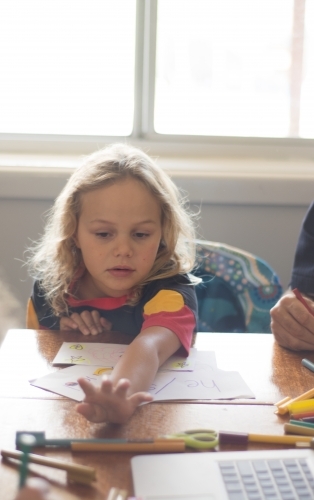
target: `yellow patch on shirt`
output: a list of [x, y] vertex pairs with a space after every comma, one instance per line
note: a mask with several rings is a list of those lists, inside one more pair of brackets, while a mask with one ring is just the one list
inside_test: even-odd
[[33, 302], [31, 298], [29, 298], [27, 306], [26, 319], [26, 328], [29, 329], [39, 329], [40, 327], [36, 312], [34, 308]]
[[158, 313], [163, 311], [166, 312], [174, 312], [178, 311], [184, 307], [184, 301], [182, 295], [176, 291], [170, 290], [160, 290], [151, 300], [145, 304], [144, 309], [144, 314], [149, 315]]

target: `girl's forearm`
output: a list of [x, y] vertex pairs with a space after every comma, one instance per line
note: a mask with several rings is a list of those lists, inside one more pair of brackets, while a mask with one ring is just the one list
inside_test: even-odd
[[159, 327], [153, 327], [143, 332], [136, 337], [128, 347], [114, 369], [111, 375], [111, 379], [114, 385], [122, 378], [128, 378], [131, 383], [129, 393], [130, 395], [136, 392], [148, 390], [152, 383], [160, 366], [174, 353], [179, 349], [181, 343], [176, 335], [171, 331], [165, 328]]
[[136, 392], [147, 391], [155, 377], [156, 374], [159, 367], [159, 361], [157, 352], [155, 347], [144, 341], [140, 341], [136, 342], [136, 338], [128, 347], [119, 361], [114, 368], [110, 378], [114, 385], [122, 378], [129, 379], [131, 383], [129, 393], [130, 395]]

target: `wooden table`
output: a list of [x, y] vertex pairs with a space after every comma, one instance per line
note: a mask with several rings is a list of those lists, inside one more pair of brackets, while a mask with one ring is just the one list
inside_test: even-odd
[[[63, 437], [124, 437], [132, 439], [154, 437], [190, 428], [205, 427], [220, 430], [282, 434], [286, 417], [277, 417], [274, 413], [273, 403], [288, 395], [293, 397], [314, 386], [314, 374], [302, 367], [300, 362], [305, 353], [294, 353], [282, 348], [275, 343], [271, 334], [198, 334], [195, 345], [198, 349], [215, 350], [218, 368], [239, 371], [257, 397], [253, 400], [213, 401], [197, 403], [154, 403], [140, 407], [126, 425], [101, 424], [91, 424], [75, 412], [75, 402], [29, 385], [28, 380], [58, 369], [51, 366], [51, 362], [63, 341], [96, 341], [128, 343], [126, 337], [111, 332], [95, 337], [84, 337], [79, 334], [28, 330], [10, 330], [0, 350], [0, 373], [1, 377], [0, 396], [0, 447], [4, 449], [15, 449], [15, 431], [20, 430], [46, 431], [46, 438]], [[44, 467], [32, 465], [34, 473], [50, 479], [54, 492], [58, 492], [63, 500], [76, 498], [104, 500], [111, 486], [126, 488], [131, 495], [133, 490], [130, 466], [131, 454], [123, 453], [100, 454], [96, 453], [72, 453], [68, 451], [37, 449], [36, 453], [90, 466], [96, 467], [98, 480], [91, 487], [66, 484], [65, 472]], [[12, 500], [17, 488], [18, 476], [16, 467], [2, 462], [0, 469], [0, 483], [1, 499]], [[271, 446], [250, 444], [250, 449], [265, 448]], [[308, 358], [314, 360], [314, 354], [306, 353]], [[224, 450], [233, 448], [224, 446]]]

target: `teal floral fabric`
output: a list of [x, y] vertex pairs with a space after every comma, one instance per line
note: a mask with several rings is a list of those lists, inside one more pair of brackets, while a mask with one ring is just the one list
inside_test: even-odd
[[196, 286], [199, 311], [199, 320], [198, 331], [223, 332], [270, 333], [270, 310], [282, 295], [283, 290], [278, 277], [269, 264], [253, 254], [231, 246], [213, 242], [198, 240], [196, 248], [197, 257], [196, 264], [193, 274], [202, 278], [202, 283]]

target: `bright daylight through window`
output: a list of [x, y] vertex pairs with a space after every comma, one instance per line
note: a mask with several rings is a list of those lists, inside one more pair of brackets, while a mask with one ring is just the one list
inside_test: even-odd
[[0, 65], [1, 69], [0, 90], [0, 133], [87, 135], [103, 136], [108, 135], [130, 135], [133, 127], [134, 98], [135, 19], [136, 11], [136, 0], [101, 1], [89, 0], [0, 0]]
[[263, 137], [314, 137], [314, 0], [201, 0], [181, 1], [179, 9], [177, 0], [158, 0], [156, 96], [155, 103], [155, 130], [161, 134], [186, 134], [195, 135]]
[[[56, 134], [60, 136], [129, 136], [145, 138], [146, 132], [156, 137], [171, 135], [289, 138], [314, 138], [314, 0], [159, 0], [154, 11], [155, 0], [21, 0], [0, 0], [0, 134]], [[157, 61], [147, 70], [147, 58], [143, 57], [145, 50], [149, 61]], [[143, 11], [145, 15], [137, 16], [136, 8]], [[157, 15], [146, 15], [149, 10]]]

